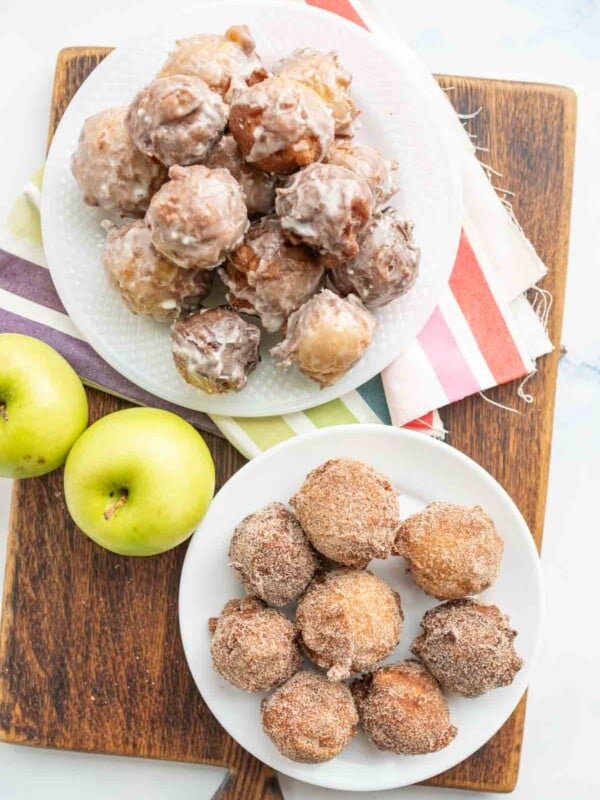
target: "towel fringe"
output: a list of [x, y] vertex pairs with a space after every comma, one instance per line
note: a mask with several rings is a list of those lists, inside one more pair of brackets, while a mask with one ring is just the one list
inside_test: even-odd
[[483, 391], [479, 391], [479, 396], [488, 403], [498, 408], [506, 411], [512, 413], [519, 415], [521, 414], [521, 411], [498, 402], [486, 396]]
[[534, 368], [528, 375], [526, 375], [520, 383], [517, 390], [517, 394], [522, 400], [528, 404], [532, 404], [534, 402], [534, 398], [531, 394], [525, 393], [524, 388], [528, 381], [537, 373], [537, 369]]
[[530, 290], [534, 295], [531, 305], [534, 312], [540, 321], [546, 334], [547, 334], [548, 325], [550, 312], [554, 301], [554, 297], [550, 291], [541, 287], [534, 285]]

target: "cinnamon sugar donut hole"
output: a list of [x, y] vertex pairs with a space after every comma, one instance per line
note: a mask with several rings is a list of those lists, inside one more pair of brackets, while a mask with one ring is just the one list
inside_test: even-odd
[[316, 550], [337, 563], [362, 568], [373, 558], [384, 559], [390, 555], [400, 520], [398, 505], [398, 492], [385, 477], [368, 464], [361, 461], [347, 458], [339, 458], [326, 461], [308, 474], [299, 490], [290, 500], [304, 531]]
[[333, 141], [334, 123], [330, 110], [314, 91], [298, 81], [282, 77], [274, 77], [239, 92], [233, 98], [230, 111], [229, 128], [247, 162], [268, 173], [288, 174], [325, 157]]
[[427, 611], [421, 623], [422, 631], [411, 646], [411, 651], [420, 658], [445, 689], [469, 697], [475, 697], [493, 689], [511, 684], [524, 663], [515, 651], [514, 642], [517, 632], [511, 628], [508, 617], [494, 605], [487, 605], [465, 598], [444, 603]]
[[482, 592], [493, 584], [498, 575], [503, 557], [504, 543], [493, 522], [480, 506], [470, 507], [440, 502], [435, 502], [403, 521], [398, 531], [394, 552], [407, 558], [412, 578], [424, 591], [440, 600], [455, 599]]
[[400, 218], [397, 212], [391, 207], [372, 216], [360, 239], [360, 249], [356, 256], [337, 265], [329, 273], [333, 285], [342, 295], [355, 294], [360, 298], [366, 307], [371, 309], [383, 306], [406, 294], [413, 286], [418, 275], [421, 253], [415, 242], [413, 233], [414, 227], [412, 222]]
[[281, 607], [296, 599], [306, 588], [320, 565], [318, 557], [305, 535], [296, 517], [281, 503], [273, 502], [244, 518], [235, 529], [229, 548], [230, 565], [247, 591], [264, 601]]
[[354, 682], [350, 687], [359, 712], [360, 721], [368, 737], [378, 749], [406, 755], [417, 755], [435, 752], [449, 745], [457, 733], [456, 727], [451, 724], [448, 705], [435, 678], [419, 662], [408, 660], [380, 668]]
[[171, 329], [171, 345], [175, 366], [185, 381], [209, 394], [219, 394], [239, 391], [246, 385], [248, 377], [260, 361], [259, 348], [261, 332], [258, 327], [247, 322], [236, 312], [226, 307], [217, 307], [201, 310], [174, 323]]
[[379, 208], [399, 190], [400, 186], [399, 166], [397, 162], [386, 159], [380, 151], [375, 147], [348, 140], [336, 139], [328, 152], [326, 163], [336, 165], [350, 170], [367, 182], [372, 192], [374, 208]]
[[292, 54], [278, 62], [273, 70], [276, 75], [300, 81], [316, 92], [330, 109], [334, 119], [336, 136], [353, 136], [354, 122], [359, 113], [350, 94], [352, 75], [340, 65], [337, 54], [333, 51], [325, 53], [308, 47], [295, 50]]
[[352, 674], [372, 669], [392, 652], [399, 642], [403, 619], [399, 595], [369, 570], [336, 569], [314, 579], [298, 604], [296, 621], [301, 643], [309, 656], [317, 665], [327, 670], [327, 677], [331, 680], [344, 680]]
[[153, 245], [164, 255], [182, 268], [191, 269], [212, 269], [222, 263], [229, 252], [240, 244], [249, 225], [244, 198], [240, 185], [226, 169], [212, 169], [199, 165], [186, 167], [174, 166], [169, 169], [169, 179], [153, 197], [145, 217], [146, 222], [151, 231]]
[[302, 373], [318, 383], [322, 387], [332, 385], [350, 369], [362, 356], [371, 343], [376, 322], [374, 317], [354, 295], [343, 299], [327, 289], [323, 289], [289, 316], [283, 341], [271, 349], [270, 353], [280, 367], [286, 368], [295, 363]]
[[212, 168], [221, 167], [227, 169], [240, 184], [244, 195], [249, 216], [255, 216], [268, 214], [274, 210], [275, 190], [277, 183], [277, 178], [259, 170], [245, 161], [235, 140], [230, 134], [222, 137], [219, 141], [211, 150], [204, 162], [205, 166]]
[[106, 210], [118, 209], [132, 216], [141, 216], [147, 208], [151, 198], [168, 177], [164, 166], [149, 158], [136, 148], [124, 123], [128, 108], [120, 107], [105, 110], [86, 119], [80, 133], [77, 148], [72, 157], [71, 169], [87, 205], [100, 207]]
[[154, 158], [167, 166], [176, 164], [184, 166], [197, 163], [203, 159], [222, 134], [227, 123], [228, 108], [219, 94], [212, 91], [202, 79], [189, 75], [171, 75], [155, 79], [137, 94], [127, 112], [126, 124], [135, 146], [148, 157]]
[[226, 298], [232, 307], [239, 311], [259, 317], [264, 329], [271, 332], [279, 330], [292, 312], [296, 310], [316, 292], [322, 282], [324, 271], [322, 260], [307, 248], [290, 244], [283, 234], [279, 220], [275, 217], [266, 217], [252, 224], [243, 243], [229, 255], [225, 267], [218, 272], [227, 290]]
[[198, 309], [202, 300], [208, 295], [212, 284], [213, 273], [206, 270], [184, 270], [174, 264], [157, 251], [152, 244], [150, 231], [142, 220], [109, 228], [102, 255], [102, 263], [111, 285], [118, 291], [128, 308], [135, 314], [148, 315], [160, 322], [172, 321], [182, 314], [186, 315]]
[[329, 254], [339, 259], [352, 258], [359, 250], [358, 238], [371, 217], [372, 194], [367, 182], [346, 168], [328, 164], [313, 164], [290, 178], [285, 186], [277, 189], [275, 206], [285, 232], [292, 243], [304, 243], [323, 253]]
[[213, 91], [218, 93], [228, 102], [236, 91], [266, 78], [267, 74], [255, 49], [255, 43], [246, 25], [230, 27], [224, 35], [198, 34], [177, 41], [175, 50], [170, 53], [158, 77], [184, 74], [200, 77]]
[[330, 760], [344, 750], [355, 734], [355, 727], [358, 721], [358, 716], [350, 690], [344, 684], [329, 681], [317, 672], [302, 671], [297, 673], [262, 702], [262, 718], [263, 730], [282, 754], [294, 761], [306, 763], [318, 763]]
[[296, 640], [295, 626], [279, 612], [266, 606], [262, 601], [254, 597], [229, 600], [218, 618], [209, 619], [209, 629], [212, 634], [211, 651], [213, 667], [221, 676], [240, 689], [251, 692], [266, 691], [285, 682], [300, 668], [301, 656]]

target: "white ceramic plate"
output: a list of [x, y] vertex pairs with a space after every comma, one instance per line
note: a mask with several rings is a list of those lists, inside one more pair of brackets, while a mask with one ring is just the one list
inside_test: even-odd
[[[284, 442], [250, 462], [229, 480], [217, 495], [189, 546], [182, 573], [179, 601], [180, 628], [188, 664], [202, 696], [220, 723], [242, 746], [271, 767], [294, 778], [328, 788], [367, 791], [383, 790], [422, 781], [459, 763], [487, 741], [509, 717], [526, 689], [541, 624], [543, 597], [539, 559], [525, 521], [509, 496], [485, 470], [459, 451], [421, 434], [378, 425], [354, 425], [331, 428]], [[298, 764], [282, 756], [262, 731], [260, 716], [261, 695], [239, 692], [212, 670], [207, 619], [218, 614], [227, 600], [244, 594], [228, 565], [227, 553], [232, 531], [245, 515], [274, 500], [286, 503], [310, 470], [333, 456], [363, 459], [388, 476], [401, 493], [400, 507], [403, 518], [435, 500], [482, 506], [491, 516], [505, 542], [505, 553], [498, 581], [479, 597], [485, 602], [496, 603], [510, 618], [518, 633], [516, 646], [525, 663], [511, 686], [500, 688], [473, 700], [448, 694], [452, 722], [458, 727], [458, 735], [448, 747], [436, 753], [422, 756], [399, 756], [378, 751], [361, 733], [341, 755], [329, 762], [316, 765]], [[405, 617], [401, 642], [388, 661], [410, 657], [409, 647], [417, 634], [423, 613], [438, 602], [421, 592], [406, 574], [404, 560], [395, 556], [385, 561], [373, 561], [369, 567], [400, 593]]]
[[[379, 373], [413, 340], [434, 309], [448, 279], [456, 253], [460, 228], [460, 182], [436, 115], [420, 89], [422, 78], [414, 66], [414, 53], [399, 40], [392, 54], [372, 35], [330, 13], [306, 6], [268, 2], [238, 3], [222, 2], [172, 17], [158, 36], [117, 49], [94, 70], [71, 102], [56, 132], [46, 165], [42, 196], [42, 219], [44, 246], [53, 279], [69, 315], [93, 347], [120, 373], [149, 392], [182, 406], [212, 413], [253, 416], [294, 412], [339, 397]], [[378, 324], [373, 344], [358, 364], [334, 386], [321, 390], [294, 368], [279, 371], [267, 354], [277, 337], [263, 336], [263, 360], [240, 394], [212, 397], [186, 384], [174, 367], [170, 351], [168, 326], [131, 314], [105, 280], [99, 259], [105, 235], [99, 224], [109, 214], [84, 205], [70, 170], [70, 158], [85, 118], [105, 108], [129, 103], [137, 90], [153, 78], [177, 37], [197, 32], [221, 32], [232, 24], [248, 23], [267, 66], [295, 48], [308, 46], [339, 51], [342, 63], [354, 74], [353, 94], [362, 112], [359, 140], [373, 144], [401, 163], [402, 188], [392, 204], [416, 223], [416, 236], [422, 251], [421, 271], [416, 285], [404, 298], [377, 312]]]

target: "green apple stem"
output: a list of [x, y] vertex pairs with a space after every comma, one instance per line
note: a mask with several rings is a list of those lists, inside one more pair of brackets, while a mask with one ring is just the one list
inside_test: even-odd
[[128, 494], [127, 490], [122, 490], [120, 497], [106, 508], [103, 515], [105, 520], [109, 520], [116, 512], [126, 504], [128, 498]]
[[0, 402], [0, 417], [3, 421], [7, 423], [8, 421], [7, 407], [5, 402]]

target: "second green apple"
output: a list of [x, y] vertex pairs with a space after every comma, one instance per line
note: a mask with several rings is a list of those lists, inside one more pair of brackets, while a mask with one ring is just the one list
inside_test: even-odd
[[65, 468], [65, 497], [70, 514], [80, 529], [101, 546], [121, 555], [149, 556], [171, 549], [189, 537], [203, 517], [213, 496], [215, 483], [215, 471], [211, 455], [202, 437], [191, 425], [176, 415], [166, 411], [144, 408], [131, 408], [111, 414], [94, 423], [76, 443], [70, 453]]

